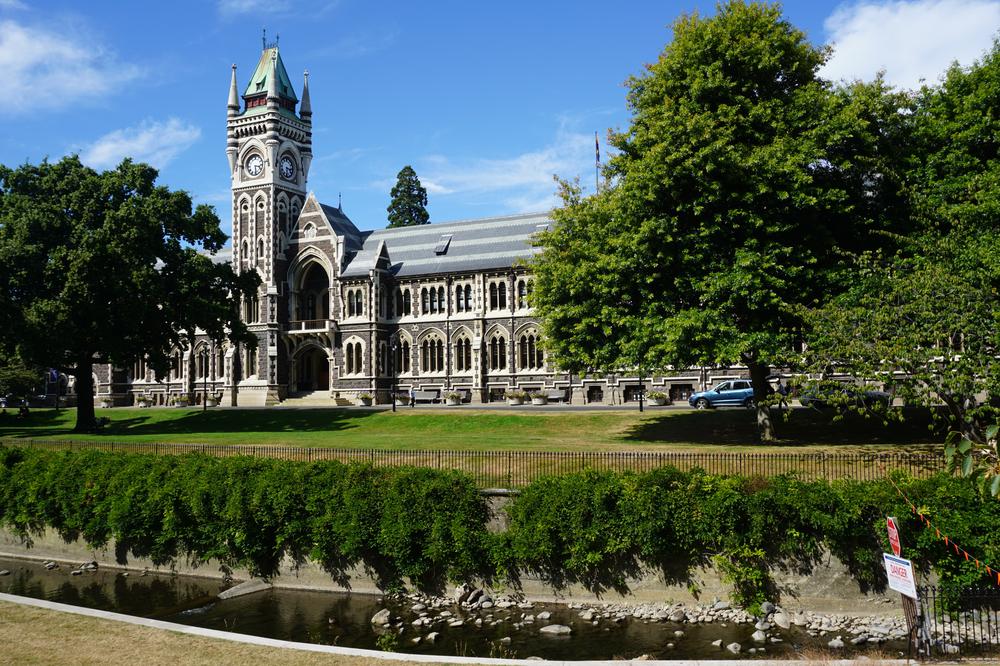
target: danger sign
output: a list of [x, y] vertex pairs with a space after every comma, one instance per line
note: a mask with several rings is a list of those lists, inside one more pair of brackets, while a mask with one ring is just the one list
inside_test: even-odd
[[899, 557], [901, 553], [900, 540], [895, 518], [893, 517], [887, 517], [886, 521], [887, 525], [888, 537], [891, 548], [895, 556]]
[[917, 599], [917, 594], [912, 564], [909, 560], [897, 557], [885, 553], [883, 554], [889, 587], [901, 593], [902, 595]]

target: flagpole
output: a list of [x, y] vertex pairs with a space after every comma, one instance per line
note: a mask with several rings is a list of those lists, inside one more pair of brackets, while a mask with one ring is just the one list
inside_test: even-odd
[[595, 193], [599, 193], [599, 174], [600, 158], [598, 137], [598, 133], [599, 132], [595, 131]]

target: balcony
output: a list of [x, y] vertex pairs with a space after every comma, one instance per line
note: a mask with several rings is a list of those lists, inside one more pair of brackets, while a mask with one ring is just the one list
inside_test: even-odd
[[313, 333], [330, 332], [336, 330], [336, 322], [331, 319], [316, 319], [314, 320], [294, 320], [289, 322], [287, 332], [291, 334], [300, 333]]

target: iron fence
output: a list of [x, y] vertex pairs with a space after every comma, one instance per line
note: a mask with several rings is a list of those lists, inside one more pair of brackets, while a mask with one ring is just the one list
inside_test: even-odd
[[923, 586], [918, 589], [919, 601], [919, 615], [918, 640], [921, 656], [953, 658], [957, 655], [972, 657], [996, 657], [1000, 652], [1000, 589], [995, 587], [985, 588], [970, 588], [957, 593], [950, 593], [933, 586]]
[[282, 446], [256, 444], [195, 444], [135, 442], [101, 440], [96, 441], [42, 440], [9, 438], [0, 440], [0, 445], [63, 450], [93, 449], [105, 451], [164, 455], [196, 452], [216, 456], [249, 456], [301, 461], [337, 460], [343, 462], [365, 462], [377, 466], [411, 466], [458, 470], [470, 475], [481, 488], [519, 489], [542, 476], [581, 471], [585, 469], [644, 472], [671, 465], [684, 471], [700, 468], [710, 473], [749, 476], [771, 476], [792, 473], [805, 480], [832, 479], [874, 480], [883, 477], [887, 471], [902, 470], [915, 477], [925, 477], [945, 469], [942, 455], [934, 453], [757, 453], [642, 451], [582, 452], [348, 449], [344, 448]]

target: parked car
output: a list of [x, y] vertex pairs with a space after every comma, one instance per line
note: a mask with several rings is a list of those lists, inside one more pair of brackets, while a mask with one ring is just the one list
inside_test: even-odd
[[727, 405], [749, 407], [753, 406], [753, 390], [750, 380], [731, 380], [725, 381], [706, 391], [694, 393], [688, 399], [689, 405], [698, 409], [707, 409]]
[[892, 397], [889, 393], [883, 391], [866, 389], [855, 385], [845, 385], [841, 387], [818, 387], [814, 389], [807, 389], [798, 395], [798, 399], [801, 405], [807, 407], [811, 406], [820, 409], [832, 406], [848, 406], [863, 407], [869, 409], [876, 407], [886, 408], [891, 405]]

